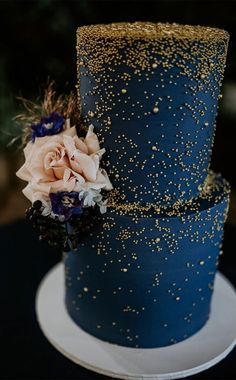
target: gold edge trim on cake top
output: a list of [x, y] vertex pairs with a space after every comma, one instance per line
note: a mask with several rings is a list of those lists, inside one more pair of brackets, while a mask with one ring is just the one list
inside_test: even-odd
[[[134, 75], [139, 75], [142, 70], [154, 70], [160, 65], [165, 71], [176, 66], [181, 71], [180, 74], [189, 76], [191, 73], [200, 80], [209, 76], [215, 69], [221, 74], [220, 83], [223, 77], [229, 40], [229, 33], [222, 29], [208, 27], [163, 23], [135, 22], [133, 23], [123, 23], [101, 24], [84, 26], [77, 28], [77, 68], [78, 82], [77, 86], [79, 102], [81, 103], [79, 86], [80, 84], [81, 69], [89, 71], [85, 75], [92, 75], [96, 81], [101, 79], [96, 77], [98, 73], [105, 74], [104, 67], [111, 64], [115, 67], [121, 65], [125, 65], [134, 71]], [[135, 49], [132, 47], [135, 42]], [[191, 69], [190, 62], [193, 66]]]
[[219, 40], [229, 40], [229, 34], [226, 30], [218, 28], [196, 25], [184, 25], [176, 23], [163, 23], [141, 22], [118, 22], [120, 23], [102, 24], [90, 25], [79, 27], [77, 30], [77, 36], [84, 38], [121, 38], [126, 37], [135, 39], [140, 38], [146, 39], [167, 38], [197, 40], [207, 41], [212, 40], [218, 41]]

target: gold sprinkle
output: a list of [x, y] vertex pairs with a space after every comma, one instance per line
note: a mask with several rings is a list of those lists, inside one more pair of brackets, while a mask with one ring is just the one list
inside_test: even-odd
[[121, 91], [123, 95], [124, 94], [127, 93], [127, 89], [123, 88]]
[[157, 151], [157, 147], [156, 146], [152, 146], [152, 148], [150, 148], [154, 151]]
[[159, 112], [159, 108], [158, 107], [154, 107], [152, 111], [154, 112], [152, 113], [158, 113]]
[[78, 27], [78, 36], [94, 38], [101, 34], [104, 37], [108, 37], [119, 38], [124, 36], [128, 36], [133, 38], [142, 37], [148, 39], [165, 38], [182, 40], [185, 39], [191, 40], [216, 41], [229, 38], [229, 34], [225, 30], [216, 28], [201, 26], [182, 25], [175, 23], [162, 23], [140, 22], [119, 22], [121, 23], [100, 24]]
[[95, 115], [93, 111], [88, 111], [88, 116], [92, 118], [93, 116], [94, 118], [94, 114]]
[[158, 64], [157, 66], [157, 63], [153, 63], [152, 66], [152, 68], [155, 68], [153, 69], [157, 68]]

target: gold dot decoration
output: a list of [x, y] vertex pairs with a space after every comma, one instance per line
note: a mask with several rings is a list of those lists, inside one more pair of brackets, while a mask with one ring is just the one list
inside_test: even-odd
[[88, 116], [91, 118], [95, 116], [94, 112], [92, 111], [88, 111]]

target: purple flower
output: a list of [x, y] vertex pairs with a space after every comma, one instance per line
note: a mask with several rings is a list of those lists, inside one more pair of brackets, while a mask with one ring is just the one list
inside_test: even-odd
[[41, 117], [40, 123], [32, 125], [31, 124], [32, 134], [32, 141], [34, 142], [36, 137], [41, 137], [48, 136], [60, 133], [62, 131], [65, 120], [60, 114], [56, 112], [52, 112], [49, 116], [45, 116]]
[[51, 193], [49, 194], [53, 213], [57, 215], [62, 215], [66, 218], [64, 219], [67, 220], [73, 215], [78, 215], [82, 214], [83, 210], [83, 201], [79, 199], [79, 193], [77, 192], [58, 192], [56, 193]]

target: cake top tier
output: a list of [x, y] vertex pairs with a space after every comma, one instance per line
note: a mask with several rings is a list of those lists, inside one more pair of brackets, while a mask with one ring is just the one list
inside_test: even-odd
[[86, 128], [92, 123], [99, 139], [106, 150], [103, 162], [112, 182], [116, 196], [120, 202], [131, 203], [135, 202], [173, 205], [177, 200], [187, 200], [197, 196], [206, 178], [210, 161], [218, 102], [225, 65], [229, 36], [226, 31], [215, 28], [174, 24], [136, 22], [134, 23], [116, 23], [105, 25], [93, 25], [77, 28], [78, 96], [82, 123]]
[[222, 29], [202, 26], [182, 25], [175, 23], [162, 23], [140, 22], [129, 23], [127, 22], [119, 22], [121, 23], [101, 24], [79, 27], [78, 32], [82, 37], [97, 38], [121, 38], [126, 37], [132, 39], [138, 39], [140, 38], [144, 39], [169, 38], [195, 40], [202, 40], [207, 41], [212, 40], [216, 41], [229, 38], [228, 32]]

